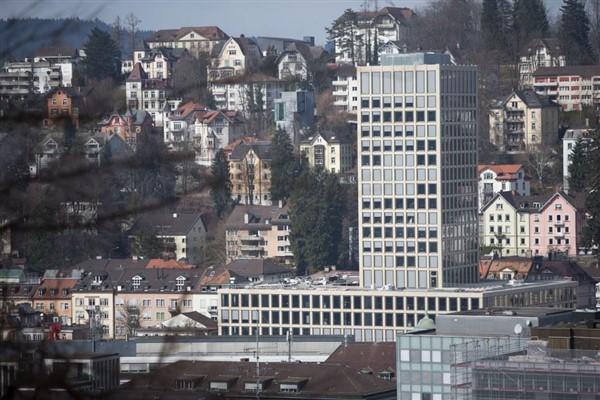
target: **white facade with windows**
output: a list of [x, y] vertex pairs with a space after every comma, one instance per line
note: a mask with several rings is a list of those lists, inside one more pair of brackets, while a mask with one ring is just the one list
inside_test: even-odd
[[438, 314], [492, 307], [506, 307], [536, 305], [558, 307], [575, 307], [578, 282], [561, 280], [512, 285], [505, 282], [489, 282], [467, 289], [448, 288], [433, 290], [414, 289], [394, 290], [375, 290], [342, 286], [302, 286], [282, 288], [280, 284], [249, 288], [219, 288], [218, 320], [219, 324], [219, 335], [232, 336], [255, 334], [257, 328], [260, 335], [283, 335], [290, 331], [293, 335], [352, 335], [356, 340], [374, 342], [395, 341], [397, 334], [411, 330], [426, 314], [433, 318]]
[[359, 104], [358, 113], [359, 210], [361, 283], [363, 287], [381, 287], [434, 288], [478, 282], [478, 267], [477, 148], [476, 116], [477, 94], [476, 67], [450, 65], [449, 55], [426, 53], [414, 53], [383, 57], [381, 66], [358, 67]]
[[528, 208], [520, 207], [511, 192], [499, 192], [482, 210], [482, 229], [481, 236], [482, 240], [481, 244], [489, 248], [493, 248], [494, 252], [502, 256], [517, 256], [526, 257], [530, 256], [529, 215]]

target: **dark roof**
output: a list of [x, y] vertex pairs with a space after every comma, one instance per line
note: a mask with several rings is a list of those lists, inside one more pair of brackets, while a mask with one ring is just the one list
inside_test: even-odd
[[585, 208], [585, 204], [586, 194], [584, 193], [570, 192], [569, 194], [562, 192], [557, 192], [550, 196], [546, 203], [544, 205], [541, 210], [547, 207], [554, 198], [558, 196], [562, 197], [565, 200], [571, 205], [578, 211], [583, 211]]
[[325, 363], [345, 365], [357, 370], [364, 368], [370, 369], [376, 373], [387, 368], [396, 369], [396, 344], [393, 342], [380, 343], [360, 342], [355, 342], [340, 345], [327, 359]]
[[564, 76], [566, 75], [573, 76], [573, 75], [587, 78], [600, 75], [600, 65], [596, 64], [597, 65], [580, 65], [574, 66], [552, 67], [541, 67], [536, 70], [533, 74], [534, 77], [549, 76]]
[[159, 213], [153, 214], [144, 214], [136, 224], [138, 226], [150, 226], [157, 229], [157, 234], [162, 236], [167, 235], [186, 235], [199, 220], [203, 227], [204, 225], [201, 214], [181, 214]]
[[562, 51], [560, 40], [557, 38], [534, 38], [523, 47], [521, 51], [521, 56], [528, 56], [533, 49], [538, 48], [545, 47], [550, 55], [554, 57], [560, 56]]
[[[194, 394], [194, 398], [198, 398], [198, 394], [209, 391], [211, 382], [229, 382], [227, 398], [248, 398], [248, 393], [245, 389], [245, 383], [260, 380], [264, 386], [261, 392], [261, 398], [282, 398], [280, 383], [299, 384], [299, 391], [289, 397], [308, 399], [334, 398], [341, 399], [371, 399], [395, 396], [396, 390], [396, 379], [388, 380], [380, 378], [375, 374], [363, 373], [351, 367], [337, 364], [291, 363], [280, 363], [276, 362], [262, 363], [259, 368], [259, 374], [257, 378], [257, 368], [254, 362], [242, 362], [180, 361], [144, 375], [136, 376], [128, 383], [114, 391], [115, 398], [146, 399], [159, 393], [161, 399], [184, 398], [186, 392]], [[174, 391], [175, 380], [192, 380], [195, 388], [188, 391]]]
[[[227, 219], [226, 226], [232, 228], [236, 227], [241, 229], [259, 226], [267, 227], [273, 225], [289, 225], [289, 207], [285, 204], [282, 208], [277, 205], [237, 205]], [[246, 215], [248, 215], [248, 223], [245, 222]]]
[[312, 143], [316, 139], [317, 135], [322, 137], [326, 142], [330, 144], [335, 143], [350, 143], [353, 141], [344, 134], [340, 135], [330, 131], [321, 131], [311, 136], [306, 139], [301, 141], [301, 143], [308, 144]]
[[69, 47], [59, 46], [51, 46], [46, 48], [42, 48], [35, 51], [34, 57], [69, 57], [74, 58], [78, 57], [78, 53], [77, 49]]
[[270, 142], [262, 141], [261, 142], [245, 143], [241, 143], [236, 146], [235, 147], [229, 156], [229, 160], [242, 160], [251, 149], [261, 161], [267, 160], [271, 160], [272, 156], [270, 150]]
[[389, 15], [393, 17], [396, 21], [401, 22], [405, 22], [410, 20], [414, 17], [415, 13], [411, 9], [407, 8], [393, 7], [384, 7], [377, 13], [377, 17], [384, 15]]
[[556, 103], [552, 102], [548, 96], [539, 95], [532, 90], [519, 90], [514, 92], [529, 108], [536, 107], [559, 107]]
[[139, 62], [134, 65], [134, 66], [131, 73], [129, 75], [127, 79], [127, 81], [141, 81], [149, 79], [147, 74], [144, 70], [140, 62]]
[[253, 39], [245, 37], [239, 37], [235, 38], [231, 38], [240, 46], [241, 50], [244, 55], [247, 55], [248, 51], [251, 46], [257, 46], [259, 51], [260, 55], [262, 55], [262, 53], [260, 53], [260, 49], [257, 44]]
[[273, 261], [257, 258], [251, 258], [247, 259], [235, 259], [224, 267], [225, 268], [243, 277], [255, 277], [261, 275], [266, 276], [283, 274], [292, 272], [292, 269], [286, 266], [272, 262]]

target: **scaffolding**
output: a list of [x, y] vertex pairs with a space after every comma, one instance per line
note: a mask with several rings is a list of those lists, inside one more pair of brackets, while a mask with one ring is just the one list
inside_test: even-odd
[[499, 400], [528, 399], [569, 400], [593, 400], [600, 399], [600, 351], [580, 351], [570, 350], [552, 351], [547, 349], [546, 342], [534, 341], [527, 343], [527, 352], [523, 351], [525, 342], [511, 343], [506, 346], [499, 343], [492, 346], [479, 340], [479, 343], [469, 342], [456, 345], [452, 357], [453, 395], [455, 399]]
[[494, 357], [499, 357], [505, 355], [523, 353], [528, 339], [517, 337], [491, 337], [487, 338], [481, 338], [461, 343], [454, 344], [450, 346], [451, 361], [451, 378], [452, 400], [473, 400], [473, 367], [475, 362], [479, 360]]

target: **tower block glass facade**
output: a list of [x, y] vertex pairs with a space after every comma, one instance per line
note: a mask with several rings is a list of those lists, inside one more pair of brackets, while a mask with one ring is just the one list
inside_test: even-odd
[[457, 286], [478, 281], [477, 150], [477, 75], [475, 66], [452, 65], [447, 54], [413, 53], [383, 57], [382, 65], [359, 67], [357, 71], [360, 94], [358, 112], [358, 136], [360, 251], [361, 283], [363, 287], [429, 288]]

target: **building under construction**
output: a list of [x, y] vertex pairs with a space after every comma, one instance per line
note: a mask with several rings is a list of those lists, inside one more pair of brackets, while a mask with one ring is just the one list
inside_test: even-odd
[[476, 349], [482, 346], [475, 341], [455, 347], [452, 354], [453, 397], [456, 399], [473, 400], [543, 399], [548, 400], [600, 400], [600, 351], [592, 350], [550, 350], [546, 341], [535, 340], [528, 343], [525, 351], [501, 351], [496, 355], [485, 357], [485, 353]]

